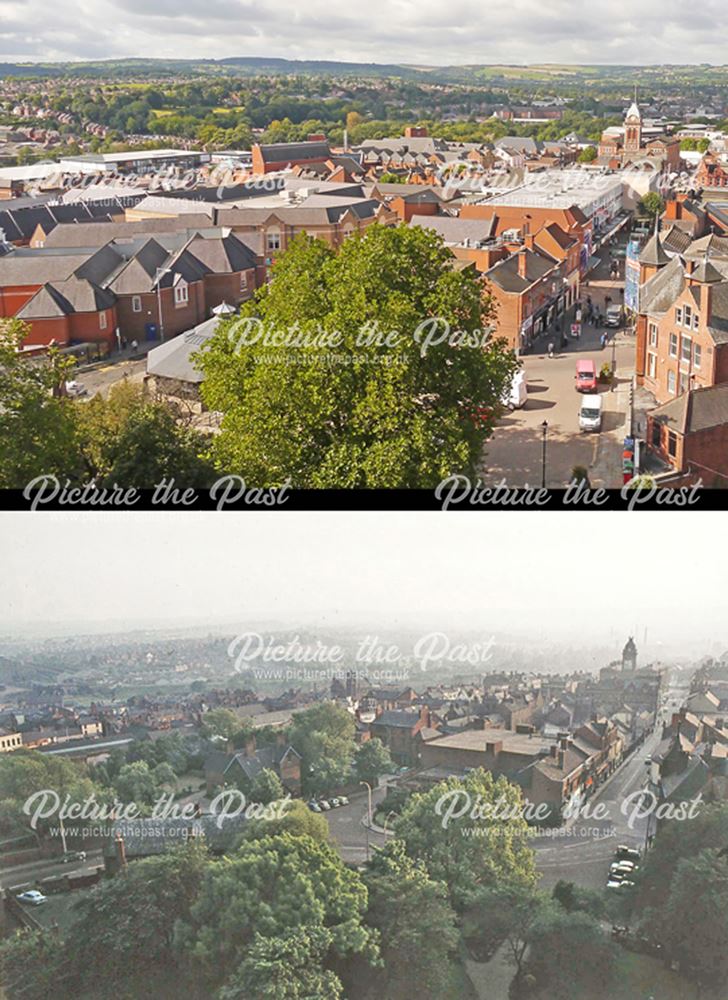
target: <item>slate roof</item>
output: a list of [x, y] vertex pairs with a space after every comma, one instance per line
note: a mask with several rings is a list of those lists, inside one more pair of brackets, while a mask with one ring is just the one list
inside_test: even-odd
[[728, 423], [728, 383], [714, 386], [690, 390], [651, 411], [651, 416], [681, 434], [693, 433]]
[[291, 161], [308, 159], [315, 160], [326, 160], [331, 158], [331, 152], [328, 142], [303, 142], [268, 144], [259, 145], [259, 149], [264, 162], [280, 164], [284, 166]]
[[679, 256], [675, 256], [659, 271], [642, 286], [640, 293], [640, 311], [649, 314], [661, 314], [667, 311], [682, 292], [686, 284], [686, 278], [683, 263]]
[[89, 281], [73, 276], [68, 279], [54, 284], [47, 283], [29, 300], [17, 314], [19, 319], [28, 320], [66, 315], [84, 312], [94, 312], [111, 308], [116, 301], [113, 295]]
[[381, 725], [398, 728], [413, 728], [420, 720], [420, 716], [419, 712], [415, 712], [402, 710], [390, 710], [383, 712], [373, 720], [373, 725]]
[[468, 240], [476, 244], [485, 241], [493, 236], [497, 223], [495, 215], [489, 219], [462, 219], [458, 217], [444, 216], [414, 215], [410, 221], [410, 225], [432, 230], [442, 236], [446, 243], [455, 244], [461, 244]]
[[486, 277], [494, 282], [506, 292], [520, 293], [541, 279], [555, 267], [554, 260], [543, 254], [527, 250], [522, 250], [526, 260], [525, 278], [519, 274], [519, 253], [514, 254], [507, 258], [497, 263], [486, 273]]

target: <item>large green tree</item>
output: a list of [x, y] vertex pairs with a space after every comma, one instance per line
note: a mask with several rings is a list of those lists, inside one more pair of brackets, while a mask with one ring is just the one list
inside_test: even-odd
[[69, 376], [74, 363], [52, 350], [46, 358], [30, 359], [19, 351], [30, 330], [26, 325], [16, 320], [0, 320], [0, 488], [22, 488], [37, 476], [46, 475], [75, 478], [81, 468], [81, 459], [77, 441], [74, 404], [59, 393]]
[[[493, 309], [474, 270], [453, 268], [454, 258], [438, 236], [420, 227], [372, 227], [364, 235], [348, 238], [337, 254], [319, 240], [299, 235], [273, 268], [273, 278], [242, 311], [242, 319], [226, 323], [200, 355], [205, 378], [201, 391], [209, 408], [223, 412], [222, 432], [213, 441], [212, 452], [218, 466], [257, 485], [276, 485], [289, 480], [299, 487], [432, 487], [453, 472], [473, 472], [493, 425], [493, 412], [517, 362], [501, 343], [486, 342]], [[486, 418], [474, 419], [475, 409]]]
[[326, 793], [345, 783], [349, 778], [355, 751], [354, 735], [355, 729], [353, 717], [345, 708], [332, 702], [326, 702], [295, 714], [291, 730], [291, 743], [302, 757], [301, 769], [303, 789], [307, 793], [317, 794]]
[[[261, 959], [260, 939], [284, 939], [297, 932], [310, 936], [325, 930], [326, 951], [308, 958], [321, 962], [316, 974], [322, 975], [328, 958], [365, 953], [376, 955], [376, 936], [362, 922], [367, 903], [367, 891], [358, 873], [346, 867], [332, 847], [309, 838], [286, 833], [243, 842], [237, 852], [211, 864], [192, 912], [189, 926], [179, 934], [179, 946], [193, 955], [206, 971], [211, 986], [223, 986], [232, 976], [237, 982], [239, 967], [253, 956], [256, 967]], [[257, 970], [248, 966], [241, 973], [243, 981]]]
[[453, 905], [460, 909], [467, 905], [482, 887], [494, 888], [518, 886], [533, 887], [537, 878], [533, 852], [528, 845], [526, 820], [520, 815], [524, 805], [520, 789], [503, 777], [496, 778], [489, 772], [477, 768], [462, 778], [450, 778], [422, 794], [416, 794], [408, 801], [394, 827], [396, 835], [403, 840], [410, 857], [422, 860], [432, 878], [447, 885]]
[[361, 744], [356, 753], [354, 764], [357, 776], [360, 780], [375, 784], [381, 775], [388, 773], [394, 767], [388, 750], [378, 738], [372, 738]]
[[395, 840], [376, 853], [364, 877], [369, 895], [369, 904], [365, 920], [380, 934], [382, 963], [374, 974], [371, 995], [387, 1000], [394, 1000], [409, 994], [414, 977], [417, 983], [417, 996], [423, 1000], [433, 1000], [450, 996], [452, 961], [459, 942], [455, 914], [449, 903], [446, 886], [432, 880], [423, 865], [407, 856], [402, 841]]
[[206, 444], [204, 437], [184, 424], [165, 402], [152, 400], [141, 385], [122, 382], [112, 388], [106, 398], [98, 394], [86, 403], [78, 403], [77, 419], [82, 450], [88, 472], [102, 485], [118, 484], [125, 487], [153, 488], [164, 479], [174, 479], [176, 485], [202, 488], [209, 485], [215, 478], [209, 463], [202, 457]]

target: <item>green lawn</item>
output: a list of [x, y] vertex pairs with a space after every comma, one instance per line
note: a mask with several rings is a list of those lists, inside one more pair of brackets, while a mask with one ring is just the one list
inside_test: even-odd
[[[661, 961], [650, 956], [633, 953], [620, 948], [614, 979], [610, 986], [592, 994], [589, 1000], [699, 1000], [699, 994], [688, 980], [666, 968]], [[556, 984], [550, 989], [539, 993], [536, 1000], [561, 1000], [564, 991]]]

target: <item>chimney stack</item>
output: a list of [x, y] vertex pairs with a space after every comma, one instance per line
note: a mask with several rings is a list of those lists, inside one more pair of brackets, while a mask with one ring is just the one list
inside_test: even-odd
[[527, 250], [523, 249], [518, 251], [518, 274], [520, 277], [525, 279], [527, 275]]
[[558, 765], [560, 770], [564, 770], [565, 756], [565, 750], [561, 748], [558, 752]]

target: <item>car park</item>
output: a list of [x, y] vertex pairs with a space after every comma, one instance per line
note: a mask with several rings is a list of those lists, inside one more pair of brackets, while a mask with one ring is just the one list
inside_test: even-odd
[[640, 860], [641, 856], [639, 849], [631, 848], [625, 845], [618, 845], [614, 857], [620, 860], [627, 860], [636, 862]]
[[47, 897], [37, 890], [29, 890], [17, 895], [16, 897], [18, 901], [32, 905], [41, 905], [47, 901]]

